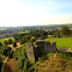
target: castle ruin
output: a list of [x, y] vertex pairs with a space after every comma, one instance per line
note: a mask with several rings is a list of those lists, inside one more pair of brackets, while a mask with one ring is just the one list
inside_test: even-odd
[[56, 42], [49, 43], [51, 42], [47, 41], [49, 42], [45, 42], [44, 40], [37, 40], [36, 43], [36, 45], [33, 45], [33, 44], [29, 42], [28, 44], [27, 42], [26, 49], [28, 60], [32, 63], [36, 63], [34, 62], [38, 60], [38, 57], [42, 56], [47, 53], [49, 52], [53, 52], [57, 50], [56, 46]]

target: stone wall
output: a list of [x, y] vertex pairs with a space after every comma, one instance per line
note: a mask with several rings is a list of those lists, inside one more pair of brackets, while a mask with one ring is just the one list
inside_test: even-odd
[[51, 43], [49, 42], [50, 41], [46, 42], [43, 40], [37, 40], [36, 43], [40, 50], [41, 51], [43, 52], [41, 53], [48, 53], [46, 52], [56, 51], [57, 50], [56, 46], [56, 42], [55, 41]]
[[35, 59], [34, 50], [34, 48], [33, 46], [30, 42], [26, 44], [26, 49], [27, 57], [30, 62], [31, 63], [35, 63]]
[[56, 51], [57, 50], [56, 46], [56, 42], [51, 42], [53, 43], [42, 41], [44, 40], [37, 40], [36, 42], [36, 46], [35, 46], [31, 43], [30, 42], [26, 44], [26, 49], [28, 60], [32, 63], [33, 63], [38, 60], [38, 57], [42, 56], [47, 53], [49, 52]]

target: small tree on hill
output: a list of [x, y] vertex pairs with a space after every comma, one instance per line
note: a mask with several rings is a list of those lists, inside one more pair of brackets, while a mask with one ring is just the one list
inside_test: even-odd
[[71, 34], [70, 29], [68, 26], [63, 26], [62, 29], [62, 34], [68, 36]]

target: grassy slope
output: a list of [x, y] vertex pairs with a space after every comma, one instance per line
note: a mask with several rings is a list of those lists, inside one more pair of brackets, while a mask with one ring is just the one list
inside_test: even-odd
[[48, 41], [52, 41], [50, 42], [55, 41], [57, 42], [57, 47], [60, 48], [72, 48], [72, 37], [68, 38], [48, 38], [44, 40]]
[[5, 38], [1, 38], [0, 41], [1, 42], [4, 44], [4, 40], [7, 40], [12, 39], [14, 42], [14, 38], [12, 37], [7, 37]]
[[[37, 71], [40, 72], [72, 72], [72, 62], [71, 62], [66, 58], [68, 57], [63, 58], [59, 53], [49, 53], [48, 56], [49, 57], [45, 60], [41, 60], [37, 62]], [[63, 55], [62, 52], [61, 54]]]

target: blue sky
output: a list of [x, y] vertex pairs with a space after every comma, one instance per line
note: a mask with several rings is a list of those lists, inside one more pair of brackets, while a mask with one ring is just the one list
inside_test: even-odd
[[0, 0], [0, 26], [22, 26], [37, 25], [52, 24], [61, 24], [68, 23], [72, 23], [72, 0]]

